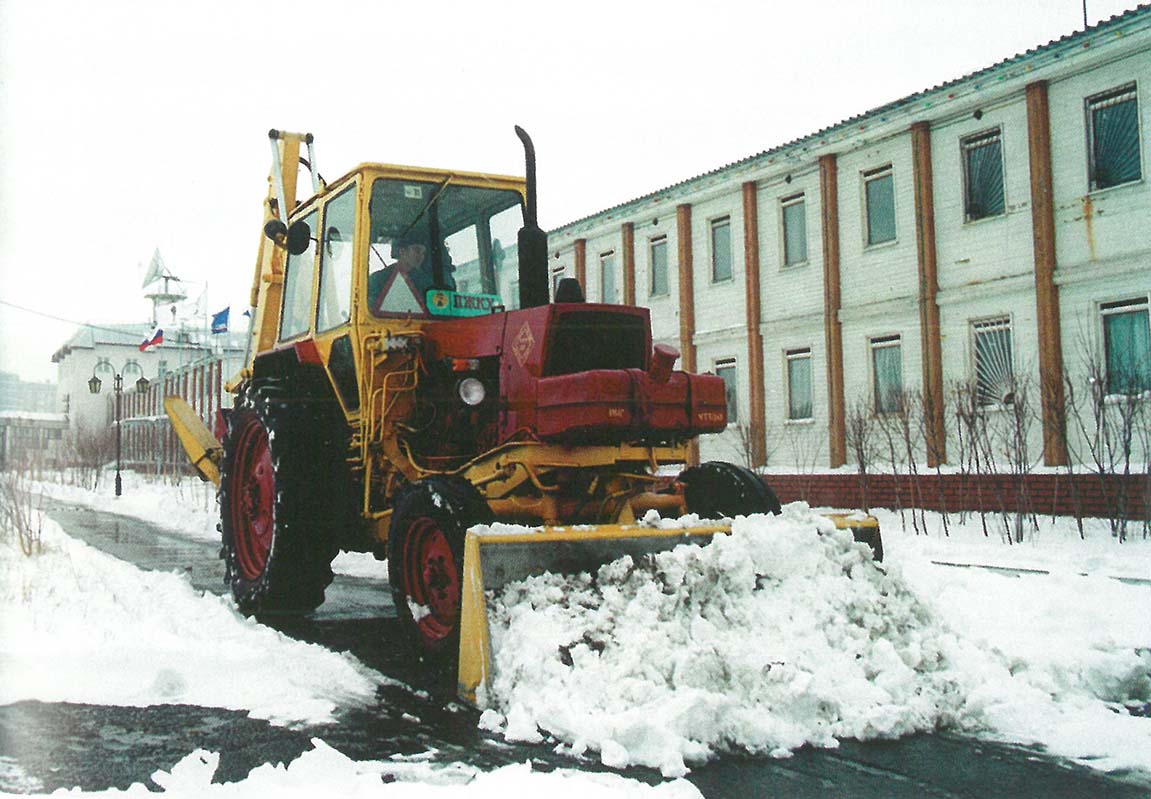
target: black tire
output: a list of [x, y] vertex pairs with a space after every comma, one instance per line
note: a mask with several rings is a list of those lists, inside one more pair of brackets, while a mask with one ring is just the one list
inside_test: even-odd
[[396, 498], [387, 541], [389, 579], [398, 617], [406, 633], [414, 642], [427, 665], [453, 687], [458, 666], [460, 603], [463, 586], [463, 550], [466, 531], [471, 525], [492, 522], [493, 515], [485, 500], [471, 484], [459, 477], [434, 476], [406, 485]]
[[676, 479], [685, 486], [684, 493], [687, 510], [704, 518], [718, 519], [758, 513], [780, 514], [781, 505], [774, 493], [761, 477], [744, 467], [725, 462], [707, 462], [700, 465], [686, 469]]
[[856, 542], [865, 543], [871, 548], [873, 555], [873, 560], [878, 563], [883, 561], [884, 553], [881, 532], [878, 527], [858, 527], [852, 528], [853, 536]]
[[288, 398], [273, 385], [246, 394], [228, 416], [219, 494], [222, 542], [221, 556], [226, 562], [226, 578], [239, 609], [246, 614], [303, 614], [323, 604], [325, 589], [332, 579], [330, 564], [337, 551], [332, 531], [347, 515], [349, 488], [343, 449], [342, 418], [336, 419], [329, 404]]

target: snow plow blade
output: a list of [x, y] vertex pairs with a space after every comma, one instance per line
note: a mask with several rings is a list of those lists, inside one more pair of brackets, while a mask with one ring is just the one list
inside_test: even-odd
[[[654, 528], [635, 525], [616, 525], [548, 527], [532, 532], [510, 534], [470, 531], [465, 536], [457, 694], [460, 699], [479, 709], [485, 709], [492, 673], [490, 631], [485, 594], [521, 579], [547, 572], [567, 574], [591, 571], [624, 555], [630, 555], [634, 558], [671, 549], [683, 543], [707, 544], [715, 534], [730, 534], [730, 522], [725, 521], [686, 528]], [[850, 530], [856, 541], [870, 545], [876, 562], [882, 560], [882, 544], [878, 520], [868, 514], [826, 514], [838, 529]]]
[[220, 480], [219, 467], [223, 454], [223, 447], [187, 402], [177, 396], [169, 396], [164, 399], [164, 408], [172, 426], [193, 467], [201, 479], [219, 486]]
[[472, 705], [482, 708], [492, 671], [489, 630], [485, 592], [496, 590], [509, 583], [546, 572], [569, 574], [593, 570], [624, 555], [641, 556], [671, 549], [682, 543], [707, 543], [716, 533], [730, 533], [730, 523], [715, 523], [696, 527], [667, 529], [628, 525], [547, 527], [534, 532], [511, 534], [468, 532], [465, 540], [463, 592], [461, 603], [458, 697]]

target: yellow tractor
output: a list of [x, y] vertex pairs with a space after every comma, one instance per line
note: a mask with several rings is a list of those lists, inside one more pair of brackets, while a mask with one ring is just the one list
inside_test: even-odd
[[[653, 511], [666, 518], [692, 513], [710, 521], [750, 513], [779, 513], [779, 502], [760, 477], [738, 465], [716, 462], [685, 467], [694, 437], [724, 430], [727, 422], [724, 380], [675, 370], [676, 350], [653, 343], [648, 309], [585, 302], [578, 282], [567, 278], [549, 287], [546, 236], [536, 222], [534, 151], [528, 135], [517, 127], [526, 154], [526, 178], [368, 163], [326, 184], [315, 170], [311, 135], [270, 131], [273, 164], [251, 300], [252, 326], [245, 369], [229, 384], [235, 407], [220, 414], [213, 434], [179, 398], [167, 398], [166, 409], [198, 473], [219, 486], [223, 559], [234, 599], [245, 613], [306, 613], [322, 603], [333, 557], [341, 550], [368, 551], [387, 559], [396, 611], [432, 666], [455, 677], [460, 696], [473, 702], [490, 676], [484, 592], [536, 572], [587, 569], [625, 554], [640, 555], [730, 531], [723, 520], [674, 531], [641, 523]], [[838, 520], [877, 550], [881, 547], [876, 523]], [[313, 196], [297, 203], [296, 185], [301, 163], [311, 175]], [[532, 526], [533, 531], [508, 534], [496, 522]]]

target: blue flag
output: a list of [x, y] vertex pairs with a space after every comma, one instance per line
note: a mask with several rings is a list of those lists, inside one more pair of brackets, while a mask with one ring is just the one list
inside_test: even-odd
[[224, 333], [228, 331], [228, 327], [230, 306], [213, 315], [211, 325], [211, 331], [213, 334]]

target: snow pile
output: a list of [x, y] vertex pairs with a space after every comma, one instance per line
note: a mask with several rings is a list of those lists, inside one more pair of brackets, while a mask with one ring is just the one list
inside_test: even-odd
[[372, 702], [381, 677], [350, 657], [289, 638], [240, 615], [229, 601], [194, 590], [183, 575], [143, 571], [66, 536], [52, 520], [43, 520], [43, 552], [28, 559], [12, 543], [0, 541], [0, 705], [26, 699], [140, 706], [163, 703], [182, 703], [251, 711], [253, 716], [285, 724], [326, 722], [340, 704]]
[[[386, 762], [355, 762], [318, 739], [312, 739], [313, 748], [286, 766], [267, 764], [255, 768], [241, 783], [211, 783], [220, 755], [203, 750], [192, 752], [168, 771], [156, 771], [151, 777], [166, 796], [195, 798], [214, 797], [233, 799], [276, 797], [283, 799], [312, 799], [317, 796], [334, 796], [391, 799], [436, 799], [440, 797], [509, 797], [545, 795], [552, 799], [700, 799], [702, 794], [684, 779], [652, 786], [615, 775], [559, 770], [547, 773], [533, 771], [530, 763], [506, 766], [486, 773], [458, 764], [439, 768], [424, 766], [414, 772]], [[138, 782], [124, 791], [113, 789], [98, 792], [58, 791], [52, 796], [113, 797], [156, 797], [147, 787]]]
[[[1054, 657], [1021, 669], [1021, 662], [956, 634], [894, 565], [876, 566], [866, 548], [799, 503], [787, 507], [782, 517], [737, 518], [731, 536], [717, 536], [709, 546], [681, 546], [636, 563], [628, 556], [600, 568], [596, 575], [543, 575], [508, 585], [490, 599], [494, 677], [483, 724], [515, 740], [539, 741], [545, 732], [577, 755], [593, 748], [607, 766], [645, 765], [659, 768], [666, 775], [683, 775], [687, 764], [733, 749], [781, 756], [803, 745], [835, 746], [838, 738], [877, 739], [942, 727], [978, 728], [997, 725], [1033, 741], [1039, 725], [1063, 712], [1056, 700], [1102, 707], [1101, 701], [1148, 695], [1147, 664], [1129, 650], [1096, 659], [1086, 671], [1056, 674]], [[1151, 744], [1151, 725], [1143, 725], [1134, 740]]]

